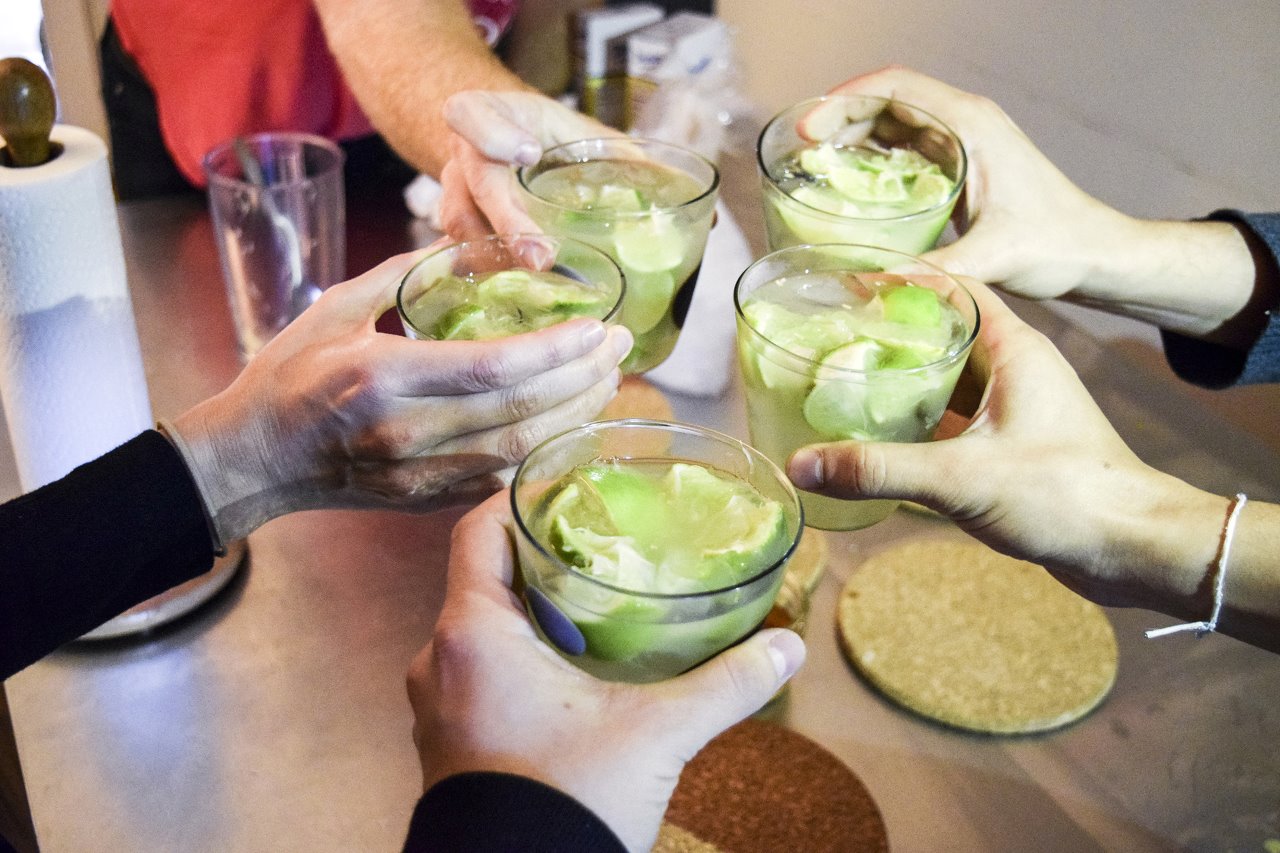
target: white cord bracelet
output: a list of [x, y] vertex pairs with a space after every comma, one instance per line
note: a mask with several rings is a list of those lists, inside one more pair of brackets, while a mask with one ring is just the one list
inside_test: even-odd
[[1180, 624], [1158, 629], [1149, 630], [1144, 633], [1150, 639], [1190, 630], [1194, 630], [1198, 638], [1215, 631], [1223, 603], [1225, 579], [1227, 573], [1229, 553], [1240, 513], [1248, 499], [1244, 493], [1237, 493], [1230, 504], [1222, 532], [1218, 555], [1214, 565], [1213, 594], [1213, 604], [1211, 614], [1207, 621]]

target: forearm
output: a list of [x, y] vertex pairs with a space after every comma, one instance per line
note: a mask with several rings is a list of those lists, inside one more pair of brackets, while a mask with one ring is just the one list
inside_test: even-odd
[[1068, 299], [1113, 313], [1149, 322], [1163, 329], [1238, 349], [1247, 349], [1263, 328], [1266, 310], [1275, 304], [1278, 288], [1270, 265], [1257, 258], [1257, 249], [1237, 226], [1223, 222], [1180, 222], [1141, 220], [1123, 217], [1090, 252], [1094, 256], [1086, 278], [1068, 294]]
[[[1137, 601], [1146, 601], [1149, 607], [1186, 622], [1207, 620], [1214, 609], [1214, 585], [1231, 497], [1205, 492], [1168, 475], [1154, 471], [1126, 497], [1123, 508], [1098, 508], [1110, 516], [1102, 521], [1106, 551], [1101, 558], [1113, 579]], [[1262, 648], [1280, 652], [1280, 538], [1280, 506], [1250, 500], [1239, 515], [1225, 568], [1222, 609], [1216, 630]]]
[[353, 92], [374, 126], [406, 161], [437, 178], [448, 158], [448, 128], [442, 116], [442, 105], [451, 94], [466, 89], [521, 90], [529, 89], [495, 57], [479, 35], [462, 0], [363, 0], [359, 4], [346, 0], [315, 0], [329, 44]]

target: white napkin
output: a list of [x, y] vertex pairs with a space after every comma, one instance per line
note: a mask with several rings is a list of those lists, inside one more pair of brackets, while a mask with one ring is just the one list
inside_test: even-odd
[[748, 240], [721, 200], [717, 205], [717, 221], [710, 233], [701, 269], [688, 314], [676, 347], [669, 358], [644, 376], [651, 381], [673, 392], [705, 397], [718, 396], [727, 388], [733, 367], [736, 322], [733, 301], [733, 290], [738, 278], [753, 259]]

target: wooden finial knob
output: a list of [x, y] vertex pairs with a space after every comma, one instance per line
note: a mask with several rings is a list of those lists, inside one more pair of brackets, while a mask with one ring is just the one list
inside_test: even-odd
[[52, 84], [45, 72], [37, 65], [23, 58], [0, 59], [0, 133], [6, 145], [0, 152], [2, 165], [21, 167], [39, 166], [51, 159], [50, 134], [56, 118], [56, 100]]

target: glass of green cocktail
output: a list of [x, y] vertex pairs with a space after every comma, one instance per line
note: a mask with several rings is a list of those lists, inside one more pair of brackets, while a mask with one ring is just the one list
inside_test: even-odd
[[846, 243], [876, 245], [917, 255], [932, 248], [944, 229], [962, 189], [967, 171], [967, 155], [957, 135], [931, 114], [898, 101], [863, 95], [834, 95], [803, 101], [777, 114], [762, 131], [756, 148], [762, 180], [768, 249], [805, 244]]
[[[909, 255], [869, 246], [822, 245], [793, 247], [770, 253], [745, 270], [735, 288], [739, 362], [743, 375], [751, 443], [783, 467], [792, 452], [807, 444], [845, 440], [916, 442], [929, 440], [938, 424], [978, 332], [979, 316], [973, 297], [952, 276]], [[894, 510], [896, 500], [842, 500], [804, 492], [805, 524], [827, 530], [852, 530], [875, 524]]]
[[581, 668], [602, 679], [636, 682], [656, 681], [682, 673], [754, 632], [770, 613], [803, 525], [798, 495], [780, 469], [761, 453], [729, 436], [690, 425], [633, 419], [595, 422], [557, 435], [533, 450], [517, 470], [511, 493], [521, 577], [528, 609], [544, 638]]
[[397, 292], [397, 308], [407, 336], [417, 339], [448, 340], [484, 340], [533, 331], [580, 316], [610, 321], [617, 315], [625, 289], [620, 270], [605, 253], [579, 241], [539, 234], [499, 235], [445, 246], [419, 261], [405, 276]]
[[627, 287], [619, 322], [632, 332], [636, 343], [621, 368], [627, 373], [645, 372], [663, 361], [674, 348], [690, 302], [712, 222], [720, 178], [714, 165], [694, 152], [662, 142], [624, 138], [603, 138], [572, 142], [547, 150], [539, 162], [517, 171], [522, 200], [531, 218], [547, 232], [579, 239], [606, 251], [623, 270]]

